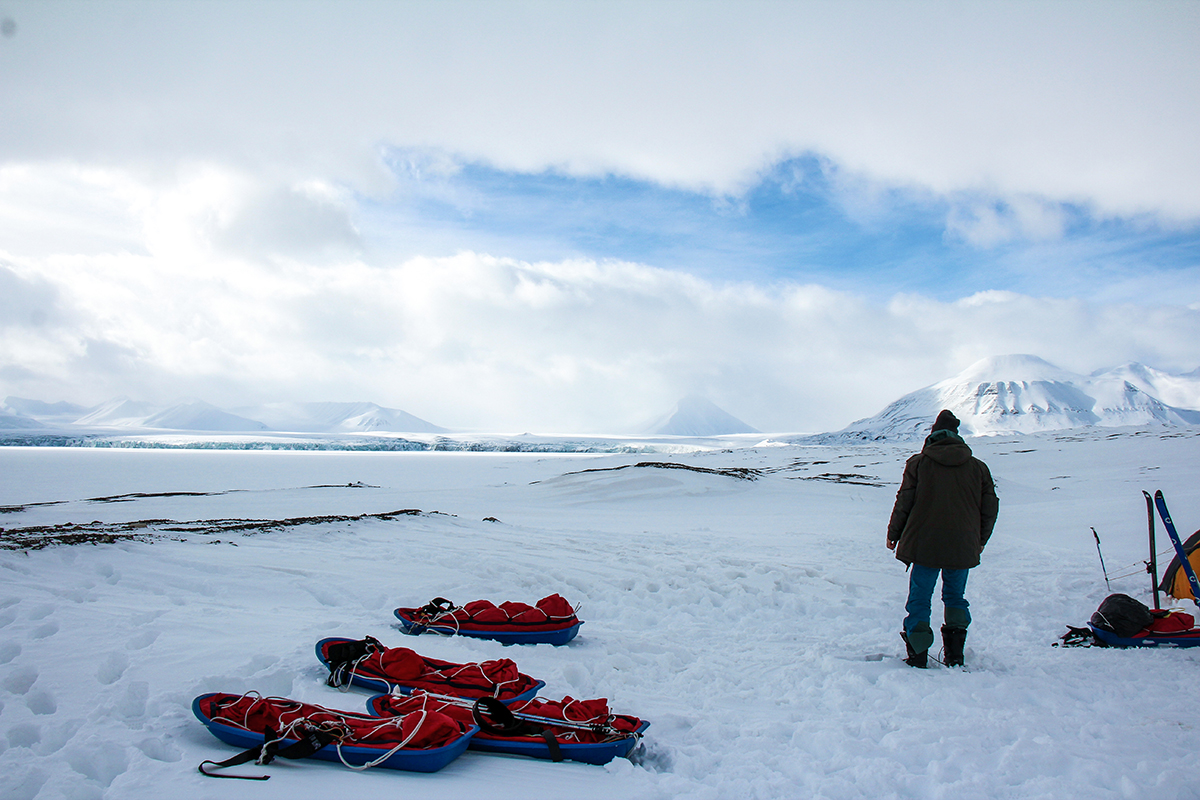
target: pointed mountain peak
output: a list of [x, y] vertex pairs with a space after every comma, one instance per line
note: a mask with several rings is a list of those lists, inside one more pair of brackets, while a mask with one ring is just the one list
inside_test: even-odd
[[742, 433], [758, 433], [758, 431], [720, 408], [701, 395], [688, 395], [679, 401], [673, 411], [650, 427], [647, 432], [654, 435], [698, 436], [713, 436]]
[[965, 382], [980, 383], [1048, 381], [1053, 382], [1069, 382], [1080, 377], [1037, 356], [1025, 354], [1012, 354], [989, 357], [976, 362], [954, 377], [942, 383], [960, 383]]

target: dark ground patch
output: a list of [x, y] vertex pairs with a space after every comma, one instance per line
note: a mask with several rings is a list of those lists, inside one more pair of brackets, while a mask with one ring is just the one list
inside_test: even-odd
[[[205, 535], [236, 533], [243, 535], [271, 532], [298, 526], [360, 521], [367, 519], [392, 520], [401, 516], [419, 516], [428, 513], [417, 509], [403, 509], [389, 512], [357, 515], [328, 515], [290, 518], [273, 520], [231, 519], [199, 520], [182, 522], [166, 519], [157, 519], [118, 523], [97, 522], [0, 529], [0, 549], [15, 550], [36, 550], [51, 546], [83, 544], [109, 544], [120, 541], [150, 541], [163, 538], [180, 540], [182, 534]], [[442, 512], [427, 512], [434, 515]]]
[[731, 477], [743, 480], [755, 480], [762, 474], [761, 470], [753, 468], [732, 467], [728, 468], [710, 468], [688, 465], [675, 462], [640, 462], [636, 464], [604, 468], [595, 468], [566, 473], [564, 474], [571, 475], [615, 471], [641, 468], [674, 469]]
[[854, 473], [823, 473], [818, 475], [808, 476], [786, 476], [790, 480], [806, 480], [876, 487], [882, 487], [887, 485], [879, 481], [879, 477]]

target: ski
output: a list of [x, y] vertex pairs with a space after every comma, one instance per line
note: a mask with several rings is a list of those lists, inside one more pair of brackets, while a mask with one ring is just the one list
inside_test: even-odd
[[1161, 609], [1159, 590], [1156, 549], [1154, 500], [1151, 495], [1143, 489], [1143, 493], [1146, 502], [1148, 523], [1149, 555], [1150, 560], [1147, 564], [1147, 569], [1151, 576], [1154, 605], [1154, 609]]
[[1155, 493], [1154, 500], [1155, 504], [1176, 552], [1189, 583], [1193, 596], [1193, 600], [1200, 608], [1200, 583], [1191, 565], [1169, 513], [1162, 493], [1160, 489]]

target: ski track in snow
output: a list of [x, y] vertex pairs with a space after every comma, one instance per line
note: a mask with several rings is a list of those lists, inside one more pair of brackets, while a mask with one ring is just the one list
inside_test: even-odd
[[[882, 544], [907, 446], [747, 449], [669, 457], [698, 467], [762, 469], [757, 481], [679, 470], [578, 471], [636, 463], [646, 457], [416, 454], [91, 453], [0, 448], [1, 504], [28, 508], [0, 516], [4, 528], [94, 520], [276, 518], [422, 508], [426, 515], [308, 525], [241, 536], [232, 533], [0, 552], [0, 795], [7, 799], [161, 798], [165, 791], [200, 798], [384, 797], [603, 798], [1198, 798], [1196, 677], [1200, 652], [1054, 648], [1066, 624], [1081, 625], [1107, 593], [1089, 527], [1100, 530], [1110, 571], [1145, 558], [1145, 508], [1139, 490], [1163, 488], [1182, 532], [1200, 526], [1197, 439], [1103, 433], [972, 441], [998, 478], [1001, 522], [967, 588], [975, 621], [967, 645], [968, 670], [911, 670], [897, 657], [907, 575]], [[368, 636], [454, 662], [511, 657], [523, 671], [547, 682], [544, 696], [608, 697], [614, 709], [652, 721], [640, 751], [603, 767], [468, 753], [437, 774], [349, 770], [320, 761], [275, 762], [268, 782], [214, 781], [195, 772], [199, 761], [233, 755], [190, 714], [191, 698], [208, 691], [251, 691], [361, 712], [367, 693], [329, 689], [312, 649], [322, 636]], [[399, 634], [391, 609], [444, 595], [459, 604], [479, 598], [532, 601], [554, 591], [581, 605], [581, 635], [567, 647], [504, 647], [487, 640]], [[85, 498], [160, 491], [226, 492], [96, 505]], [[1139, 575], [1114, 581], [1113, 588], [1149, 600], [1148, 579]], [[864, 474], [883, 486], [796, 478]]]

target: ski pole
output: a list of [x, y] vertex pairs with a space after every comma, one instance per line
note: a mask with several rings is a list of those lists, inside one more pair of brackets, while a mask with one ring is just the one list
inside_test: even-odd
[[[555, 727], [582, 730], [612, 735], [620, 733], [605, 722], [591, 722], [580, 720], [559, 719], [510, 710], [513, 717], [519, 720], [537, 723]], [[436, 701], [466, 709], [473, 709], [476, 703], [473, 699], [463, 698], [430, 692], [423, 692], [418, 695], [408, 695], [408, 697], [417, 696], [424, 696]]]
[[1104, 563], [1100, 545], [1100, 539], [1094, 527], [1091, 528], [1097, 548], [1107, 588], [1111, 593], [1111, 587]]

